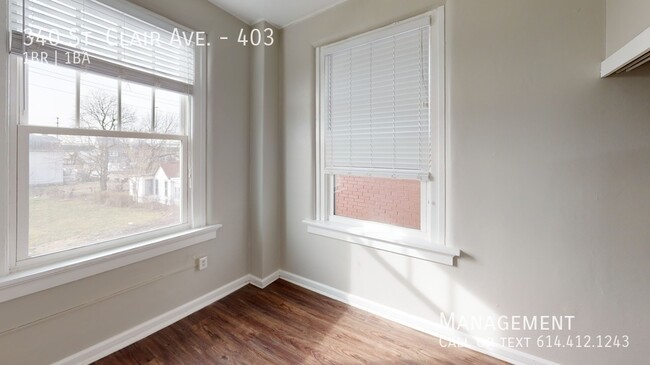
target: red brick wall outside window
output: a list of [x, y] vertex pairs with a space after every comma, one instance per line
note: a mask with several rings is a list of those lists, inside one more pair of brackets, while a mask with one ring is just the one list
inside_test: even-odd
[[420, 229], [420, 191], [421, 183], [416, 180], [403, 180], [384, 178], [336, 175], [335, 180], [334, 214], [340, 216], [394, 225], [407, 228]]

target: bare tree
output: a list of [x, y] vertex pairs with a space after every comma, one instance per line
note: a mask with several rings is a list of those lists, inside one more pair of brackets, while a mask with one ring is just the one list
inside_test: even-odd
[[118, 126], [118, 105], [116, 96], [111, 95], [106, 92], [98, 90], [94, 90], [84, 101], [80, 109], [81, 119], [87, 128], [106, 130], [117, 130]]
[[[169, 141], [152, 139], [148, 140], [92, 137], [83, 137], [87, 139], [84, 144], [89, 147], [80, 152], [81, 156], [77, 160], [81, 170], [85, 172], [85, 176], [98, 176], [101, 191], [107, 191], [108, 187], [110, 162], [117, 159], [117, 155], [124, 157], [124, 171], [131, 175], [135, 197], [139, 196], [137, 190], [143, 174], [147, 175], [153, 174], [162, 161], [178, 161], [178, 150], [172, 147]], [[156, 113], [155, 124], [149, 119], [137, 120], [136, 113], [131, 109], [122, 105], [120, 118], [118, 122], [118, 102], [116, 96], [100, 90], [95, 90], [85, 97], [80, 108], [81, 121], [86, 128], [110, 131], [119, 130], [132, 130], [141, 125], [141, 132], [153, 132], [165, 134], [174, 133], [179, 124], [179, 117], [177, 113], [162, 112]], [[112, 157], [110, 154], [112, 150], [118, 153]]]
[[[140, 184], [144, 179], [154, 174], [162, 162], [178, 162], [179, 152], [169, 141], [157, 139], [141, 140], [136, 142], [130, 143], [127, 152], [132, 169], [136, 172], [132, 178], [132, 189], [137, 202], [140, 196], [139, 193]], [[155, 126], [153, 127], [155, 133], [169, 134], [174, 133], [174, 129], [178, 127], [178, 115], [171, 113], [157, 113]], [[151, 126], [151, 123], [146, 124]]]
[[[84, 100], [81, 106], [80, 111], [81, 122], [88, 128], [109, 131], [117, 130], [120, 125], [124, 127], [133, 123], [135, 119], [135, 114], [129, 108], [122, 108], [121, 117], [118, 122], [118, 104], [116, 95], [112, 95], [104, 91], [98, 90], [93, 90]], [[88, 137], [88, 142], [95, 147], [84, 153], [85, 159], [88, 164], [89, 169], [99, 177], [100, 191], [106, 191], [108, 187], [110, 154], [110, 150], [115, 146], [115, 141], [111, 138]]]

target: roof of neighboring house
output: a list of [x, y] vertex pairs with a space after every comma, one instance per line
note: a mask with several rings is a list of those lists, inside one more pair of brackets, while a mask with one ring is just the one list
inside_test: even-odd
[[59, 140], [55, 137], [46, 135], [31, 134], [29, 140], [29, 146], [31, 152], [40, 151], [45, 151], [49, 152], [56, 151], [61, 151], [61, 144]]
[[169, 163], [162, 163], [161, 162], [160, 167], [163, 171], [167, 177], [169, 179], [176, 178], [180, 176], [180, 163], [178, 162], [171, 162]]

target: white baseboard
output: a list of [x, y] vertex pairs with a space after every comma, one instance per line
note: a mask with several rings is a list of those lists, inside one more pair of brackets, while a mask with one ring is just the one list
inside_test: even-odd
[[384, 318], [453, 343], [469, 348], [476, 351], [514, 364], [533, 365], [557, 365], [557, 363], [544, 359], [474, 336], [469, 335], [424, 318], [418, 317], [340, 290], [286, 271], [279, 271], [279, 277], [287, 281], [307, 289], [374, 314]]
[[251, 274], [249, 274], [249, 280], [251, 284], [261, 289], [263, 289], [270, 284], [276, 280], [280, 277], [280, 270], [277, 270], [277, 271], [273, 273], [262, 279], [258, 278], [258, 277]]
[[207, 306], [252, 282], [251, 281], [250, 275], [246, 275], [217, 289], [165, 313], [145, 322], [117, 335], [54, 363], [54, 365], [70, 365], [89, 364], [140, 340], [170, 325]]
[[72, 355], [53, 364], [56, 365], [70, 365], [89, 364], [142, 339], [172, 324], [230, 294], [248, 284], [263, 288], [280, 278], [307, 289], [414, 329], [440, 338], [446, 341], [464, 346], [476, 351], [514, 364], [537, 365], [558, 365], [553, 362], [473, 336], [468, 335], [424, 318], [418, 317], [323, 284], [282, 270], [279, 270], [262, 279], [250, 274], [246, 275], [157, 317], [147, 321], [117, 335]]

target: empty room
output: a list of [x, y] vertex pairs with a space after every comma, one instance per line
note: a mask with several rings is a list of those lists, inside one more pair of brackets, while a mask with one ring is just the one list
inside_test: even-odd
[[0, 0], [0, 281], [0, 365], [419, 364], [591, 364], [650, 364], [650, 0]]

